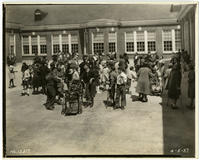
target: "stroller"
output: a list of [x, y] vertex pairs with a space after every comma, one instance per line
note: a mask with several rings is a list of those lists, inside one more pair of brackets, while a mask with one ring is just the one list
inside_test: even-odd
[[156, 76], [152, 78], [151, 81], [151, 94], [154, 96], [161, 96], [162, 90], [161, 83], [160, 82], [160, 78], [159, 80], [158, 76], [154, 75]]
[[68, 89], [64, 91], [64, 100], [62, 108], [62, 110], [61, 114], [64, 114], [65, 116], [72, 115], [81, 114], [82, 112], [82, 97], [81, 99], [83, 92], [81, 91], [83, 91], [81, 82], [78, 79], [77, 81], [73, 81], [73, 82], [69, 84], [69, 88]]

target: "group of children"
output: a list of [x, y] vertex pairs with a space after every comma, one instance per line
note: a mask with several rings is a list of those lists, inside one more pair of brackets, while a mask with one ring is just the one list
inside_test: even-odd
[[[161, 62], [158, 56], [149, 54], [144, 56], [136, 54], [134, 58], [134, 66], [130, 66], [127, 54], [120, 55], [118, 60], [116, 57], [116, 53], [107, 55], [95, 54], [84, 55], [81, 64], [78, 60], [79, 55], [75, 53], [73, 54], [68, 54], [61, 52], [52, 56], [52, 61], [50, 64], [46, 57], [41, 58], [36, 56], [32, 65], [22, 64], [21, 73], [22, 71], [22, 84], [23, 88], [21, 96], [30, 95], [29, 89], [33, 88], [33, 94], [41, 93], [47, 95], [47, 100], [44, 105], [49, 110], [53, 110], [55, 103], [62, 105], [62, 114], [67, 115], [71, 113], [82, 113], [82, 105], [93, 107], [95, 94], [107, 91], [107, 103], [109, 102], [113, 107], [114, 110], [120, 108], [123, 110], [126, 105], [126, 94], [134, 94], [136, 86], [133, 82], [138, 81], [139, 71], [143, 66], [144, 62], [148, 64], [148, 67], [151, 71], [150, 82], [149, 87], [152, 95], [161, 95], [163, 88], [166, 88], [166, 78], [168, 73], [163, 62]], [[10, 65], [9, 68], [10, 87], [14, 86], [14, 67]], [[37, 90], [41, 87], [41, 91]]]

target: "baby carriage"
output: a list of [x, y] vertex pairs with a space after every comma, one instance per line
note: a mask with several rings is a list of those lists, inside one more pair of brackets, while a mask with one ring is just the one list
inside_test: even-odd
[[73, 81], [73, 82], [69, 84], [69, 88], [68, 89], [64, 91], [64, 101], [63, 105], [62, 109], [63, 108], [61, 113], [67, 116], [68, 115], [72, 115], [81, 114], [82, 112], [82, 102], [81, 104], [82, 98], [81, 100], [82, 94], [82, 85], [80, 81], [78, 79], [77, 81]]
[[155, 73], [151, 80], [151, 94], [155, 96], [160, 96], [162, 91], [160, 81], [157, 75]]

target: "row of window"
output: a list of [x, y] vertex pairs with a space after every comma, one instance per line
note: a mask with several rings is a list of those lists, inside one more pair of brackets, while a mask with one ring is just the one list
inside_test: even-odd
[[[52, 35], [52, 51], [54, 54], [59, 52], [60, 51], [74, 53], [78, 52], [78, 36], [76, 35]], [[32, 54], [36, 54], [40, 55], [47, 54], [47, 46], [46, 37], [37, 35], [38, 36], [23, 36], [22, 38], [23, 54], [26, 55]]]
[[[153, 31], [140, 31], [136, 32], [125, 32], [124, 37], [125, 35], [125, 52], [130, 53], [139, 52], [137, 53], [156, 52], [156, 33]], [[78, 35], [76, 34], [67, 34], [61, 35], [52, 35], [51, 39], [52, 41], [52, 51], [54, 54], [59, 52], [60, 51], [74, 53], [78, 52], [79, 45], [78, 40]], [[34, 54], [38, 54], [40, 55], [47, 54], [47, 43], [46, 36], [36, 35], [38, 36], [23, 36], [22, 39], [23, 54], [25, 55]], [[163, 30], [162, 35], [162, 39], [163, 51], [166, 52], [175, 52], [181, 49], [181, 41], [180, 30]], [[105, 51], [104, 48], [104, 33], [93, 33], [92, 36], [92, 52], [95, 53], [102, 53]], [[111, 52], [117, 52], [117, 35], [116, 31], [108, 34], [108, 51]], [[16, 54], [15, 53], [15, 35], [11, 36], [10, 37], [10, 53]]]

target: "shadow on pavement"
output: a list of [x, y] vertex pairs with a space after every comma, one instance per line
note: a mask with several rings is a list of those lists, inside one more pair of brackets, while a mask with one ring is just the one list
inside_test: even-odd
[[186, 98], [183, 94], [179, 99], [177, 103], [179, 107], [178, 109], [172, 109], [169, 104], [170, 104], [170, 99], [167, 98], [167, 94], [165, 91], [162, 97], [162, 101], [161, 105], [162, 105], [163, 126], [163, 145], [164, 155], [176, 156], [185, 157], [195, 157], [195, 112], [194, 110], [190, 110], [185, 107], [187, 103]]

